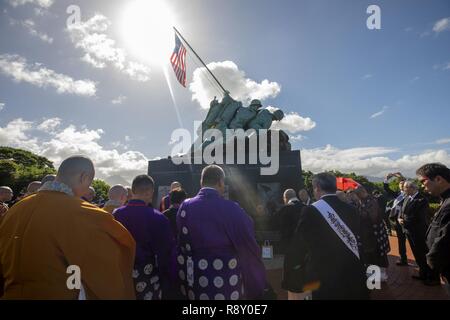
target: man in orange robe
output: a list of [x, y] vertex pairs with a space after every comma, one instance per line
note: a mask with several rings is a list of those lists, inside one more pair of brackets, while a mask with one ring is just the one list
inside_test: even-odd
[[[129, 232], [108, 213], [80, 199], [81, 195], [86, 193], [95, 175], [94, 167], [92, 161], [82, 156], [75, 156], [64, 160], [59, 168], [56, 180], [44, 184], [38, 192], [27, 197], [11, 208], [0, 227], [0, 292], [3, 288], [3, 299], [79, 299], [81, 295], [88, 299], [135, 299], [132, 275], [135, 251], [135, 243]], [[73, 266], [78, 267], [81, 284], [74, 288], [76, 273]]]

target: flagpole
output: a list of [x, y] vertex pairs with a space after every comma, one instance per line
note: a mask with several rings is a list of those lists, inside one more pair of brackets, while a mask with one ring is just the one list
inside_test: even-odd
[[225, 95], [226, 94], [229, 93], [222, 85], [211, 71], [203, 61], [200, 57], [185, 39], [178, 30], [174, 27], [173, 28], [177, 35], [181, 36], [180, 37], [186, 44], [189, 48], [195, 55], [198, 59], [203, 65], [206, 69], [211, 75], [223, 91]]

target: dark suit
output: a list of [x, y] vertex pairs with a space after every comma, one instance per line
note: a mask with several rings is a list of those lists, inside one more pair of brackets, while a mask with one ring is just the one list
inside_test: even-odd
[[278, 223], [280, 232], [281, 240], [280, 246], [284, 254], [291, 241], [300, 217], [302, 210], [305, 206], [302, 202], [297, 199], [294, 200], [291, 200], [288, 204], [284, 205], [276, 214], [276, 219]]
[[[398, 244], [400, 259], [403, 262], [407, 263], [406, 242], [406, 236], [404, 232], [403, 227], [398, 223], [397, 219], [401, 210], [402, 205], [404, 200], [401, 200], [396, 206], [392, 208], [389, 214], [389, 218], [393, 224], [396, 232]], [[384, 182], [383, 186], [386, 193], [395, 200], [399, 195], [400, 197], [401, 192], [395, 192], [390, 189], [388, 184]]]
[[444, 277], [450, 282], [450, 189], [449, 189], [441, 195], [442, 203], [439, 209], [434, 216], [426, 234], [427, 243], [429, 250], [427, 257], [427, 261], [429, 266]]
[[[313, 290], [313, 299], [367, 299], [368, 295], [364, 265], [342, 241], [316, 208], [308, 205], [302, 212], [294, 237], [286, 257], [285, 272], [289, 277], [290, 290], [296, 292]], [[360, 223], [357, 209], [341, 201], [334, 194], [322, 197], [336, 212], [359, 240], [359, 231]], [[360, 257], [362, 256], [360, 249]]]
[[427, 229], [426, 216], [429, 209], [428, 200], [419, 194], [416, 194], [414, 198], [410, 197], [405, 198], [400, 215], [400, 218], [404, 221], [403, 226], [412, 250], [414, 256], [420, 270], [419, 275], [425, 278], [435, 278], [431, 270], [428, 266], [426, 260], [426, 255], [428, 250], [425, 238]]

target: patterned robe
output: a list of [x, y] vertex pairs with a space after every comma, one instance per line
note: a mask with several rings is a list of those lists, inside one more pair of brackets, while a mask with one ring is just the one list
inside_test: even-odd
[[146, 205], [144, 201], [138, 200], [130, 200], [126, 206], [119, 208], [114, 211], [114, 215], [117, 221], [121, 222], [130, 232], [136, 242], [136, 257], [134, 265], [133, 276], [136, 294], [137, 299], [150, 300], [159, 300], [166, 296], [169, 292], [173, 276], [174, 254], [175, 244], [174, 240], [168, 219], [158, 211]]
[[260, 297], [265, 287], [265, 271], [260, 254], [260, 249], [255, 240], [252, 220], [236, 203], [222, 198], [217, 191], [211, 188], [202, 188], [196, 197], [184, 201], [180, 207], [177, 215], [178, 241], [178, 275], [181, 282], [180, 292], [190, 300], [223, 300], [252, 299]]

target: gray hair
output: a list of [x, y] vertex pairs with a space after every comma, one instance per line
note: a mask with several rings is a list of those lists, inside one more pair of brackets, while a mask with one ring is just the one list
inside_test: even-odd
[[286, 189], [284, 192], [283, 197], [288, 200], [293, 199], [291, 198], [296, 198], [296, 194], [295, 190], [291, 189]]
[[318, 186], [322, 191], [330, 193], [336, 193], [337, 189], [336, 178], [333, 174], [326, 172], [322, 172], [324, 173], [320, 173], [313, 176], [312, 181], [313, 186]]
[[414, 189], [414, 190], [418, 190], [418, 186], [412, 181], [408, 180], [409, 181], [405, 181], [404, 186], [404, 187], [408, 187], [408, 188], [410, 187]]

